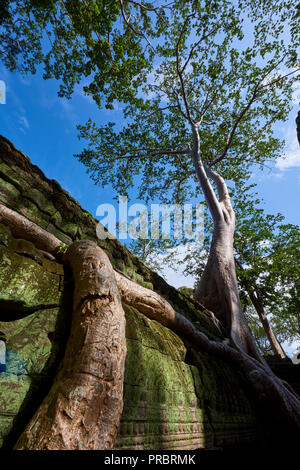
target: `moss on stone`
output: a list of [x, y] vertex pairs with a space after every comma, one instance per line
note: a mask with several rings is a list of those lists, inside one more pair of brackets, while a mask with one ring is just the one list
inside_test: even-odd
[[52, 203], [45, 196], [42, 192], [35, 188], [29, 188], [23, 191], [22, 192], [22, 197], [23, 199], [27, 199], [31, 201], [36, 205], [37, 205], [40, 210], [40, 211], [45, 212], [49, 215], [53, 217], [56, 212], [56, 209]]
[[229, 443], [233, 439], [242, 423], [249, 433], [249, 425], [255, 428], [254, 412], [247, 396], [245, 383], [228, 364], [193, 349], [191, 345], [185, 344], [178, 336], [155, 321], [151, 321], [132, 308], [124, 306], [126, 314], [127, 353], [124, 386], [124, 408], [116, 447], [125, 449], [140, 448], [150, 449], [215, 447], [214, 427], [221, 430], [218, 434], [219, 446], [225, 437]]
[[8, 352], [6, 367], [6, 371], [12, 374], [14, 370], [19, 370], [21, 367], [15, 364], [19, 362], [18, 357], [21, 359], [24, 369], [23, 373], [29, 375], [34, 375], [41, 374], [51, 354], [52, 348], [52, 343], [49, 338], [54, 334], [59, 308], [40, 310], [21, 319], [9, 322], [0, 322], [0, 330], [5, 333], [7, 339], [6, 344]]
[[6, 249], [0, 246], [1, 297], [1, 300], [21, 302], [25, 307], [30, 308], [42, 305], [58, 305], [60, 302], [61, 293], [59, 288], [60, 284], [60, 276], [47, 271], [41, 266], [33, 260]]

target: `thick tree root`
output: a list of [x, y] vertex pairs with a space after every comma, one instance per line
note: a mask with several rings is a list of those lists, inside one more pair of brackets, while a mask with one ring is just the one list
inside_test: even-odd
[[[118, 297], [118, 291], [124, 303], [133, 306], [146, 316], [157, 321], [186, 338], [195, 346], [206, 352], [229, 362], [242, 372], [270, 425], [276, 425], [281, 431], [281, 435], [298, 435], [300, 428], [300, 398], [264, 364], [231, 345], [231, 341], [217, 342], [211, 340], [182, 315], [175, 311], [171, 305], [158, 294], [135, 283], [119, 273], [113, 271], [108, 259], [101, 249], [94, 242], [82, 241], [73, 244], [66, 253], [65, 260], [71, 265], [75, 279], [74, 317], [71, 334], [67, 347], [65, 358], [51, 390], [18, 442], [16, 448], [36, 449], [40, 448], [112, 448], [122, 407], [122, 388], [125, 346], [124, 316]], [[40, 228], [30, 221], [30, 232], [27, 232], [22, 216], [16, 213], [7, 218], [0, 205], [0, 212], [3, 221], [8, 224], [14, 234], [33, 242], [37, 239]], [[50, 234], [49, 246], [43, 233], [43, 246], [37, 245], [42, 249], [57, 256], [60, 241]]]
[[56, 237], [54, 235], [43, 229], [36, 224], [20, 214], [0, 203], [0, 222], [8, 225], [13, 235], [17, 238], [21, 238], [32, 242], [39, 249], [50, 253], [55, 256], [59, 253], [62, 242]]
[[75, 281], [73, 312], [71, 331], [63, 361], [49, 393], [17, 442], [15, 449], [56, 450], [86, 449], [91, 450], [112, 448], [116, 437], [123, 406], [123, 393], [124, 363], [126, 354], [125, 317], [111, 264], [106, 254], [94, 242], [80, 241], [73, 244], [67, 251], [64, 258], [72, 269]]

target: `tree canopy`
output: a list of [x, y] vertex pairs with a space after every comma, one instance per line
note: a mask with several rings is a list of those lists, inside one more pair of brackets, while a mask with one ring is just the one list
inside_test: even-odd
[[[283, 145], [273, 133], [274, 124], [286, 119], [290, 110], [292, 85], [297, 76], [296, 72], [299, 65], [296, 50], [299, 38], [294, 30], [295, 15], [286, 1], [274, 9], [271, 19], [265, 14], [263, 21], [257, 11], [253, 12], [251, 2], [216, 2], [204, 1], [182, 2], [172, 3], [168, 19], [160, 35], [160, 42], [155, 48], [155, 60], [146, 82], [142, 83], [139, 103], [128, 103], [124, 110], [124, 124], [120, 131], [120, 126], [112, 122], [100, 127], [90, 120], [84, 125], [79, 125], [80, 137], [87, 140], [88, 147], [77, 157], [84, 163], [95, 182], [104, 185], [111, 183], [115, 189], [125, 194], [135, 183], [135, 176], [139, 178], [140, 197], [151, 199], [158, 197], [164, 202], [180, 202], [193, 196], [199, 197], [200, 186], [197, 181], [191, 157], [192, 135], [191, 122], [199, 127], [202, 160], [208, 163], [216, 165], [226, 179], [247, 178], [249, 169], [255, 163], [262, 166], [267, 159], [276, 159], [282, 152]], [[287, 15], [285, 23], [278, 21], [283, 14]], [[261, 13], [266, 12], [261, 4]]]
[[0, 39], [2, 60], [7, 68], [12, 71], [18, 71], [24, 74], [35, 73], [38, 66], [42, 65], [45, 79], [55, 78], [60, 82], [58, 96], [70, 98], [76, 85], [80, 84], [84, 86], [84, 91], [94, 99], [98, 106], [104, 104], [110, 109], [114, 100], [136, 102], [139, 83], [145, 79], [145, 75], [151, 66], [152, 56], [152, 47], [148, 38], [155, 38], [160, 34], [167, 10], [163, 5], [157, 8], [150, 2], [146, 4], [142, 2], [130, 0], [22, 0], [17, 2], [6, 0], [1, 7]]

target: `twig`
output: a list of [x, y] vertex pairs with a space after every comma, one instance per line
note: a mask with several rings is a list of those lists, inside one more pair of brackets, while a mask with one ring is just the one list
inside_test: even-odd
[[141, 33], [134, 28], [130, 22], [130, 14], [129, 17], [126, 17], [126, 16], [124, 8], [123, 0], [119, 0], [120, 5], [121, 9], [122, 16], [125, 23], [132, 31], [135, 35], [139, 36], [145, 39], [149, 46], [153, 49], [154, 49], [153, 45], [151, 43], [147, 37], [147, 36], [142, 33]]
[[115, 156], [115, 159], [126, 159], [152, 157], [158, 156], [173, 155], [180, 155], [191, 154], [192, 152], [190, 148], [183, 150], [170, 150], [152, 151], [145, 154], [125, 155], [119, 155]]
[[300, 71], [300, 68], [299, 68], [295, 69], [296, 70], [290, 72], [283, 76], [278, 77], [278, 78], [273, 81], [261, 86], [260, 89], [262, 89], [269, 86], [274, 85], [272, 84], [276, 83], [281, 80], [299, 71]]

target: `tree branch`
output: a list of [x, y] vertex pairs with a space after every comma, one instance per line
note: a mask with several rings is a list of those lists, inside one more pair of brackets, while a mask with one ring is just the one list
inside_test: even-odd
[[153, 46], [145, 34], [138, 31], [133, 27], [129, 20], [130, 20], [130, 15], [127, 19], [126, 14], [124, 8], [123, 0], [119, 0], [122, 16], [125, 23], [132, 31], [135, 35], [139, 36], [145, 39], [149, 46], [153, 49], [155, 48]]
[[161, 108], [159, 108], [156, 110], [148, 114], [143, 115], [140, 117], [145, 118], [146, 118], [150, 117], [155, 114], [159, 111], [164, 111], [169, 109], [176, 108], [178, 109], [179, 108], [178, 105], [171, 105]]
[[192, 152], [190, 148], [183, 150], [160, 150], [158, 151], [154, 150], [149, 152], [145, 154], [122, 155], [119, 155], [115, 156], [115, 159], [125, 159], [140, 158], [144, 158], [160, 156], [162, 157], [166, 155], [180, 155], [191, 154]]
[[124, 0], [128, 3], [131, 3], [139, 7], [148, 11], [152, 11], [156, 12], [162, 9], [166, 9], [171, 7], [170, 6], [174, 4], [176, 2], [171, 2], [165, 5], [161, 5], [158, 7], [148, 7], [140, 2], [139, 2], [132, 0]]
[[184, 31], [188, 23], [189, 19], [195, 16], [194, 12], [193, 14], [188, 15], [185, 21], [181, 30], [175, 47], [176, 59], [176, 68], [177, 74], [179, 78], [182, 94], [185, 106], [186, 112], [186, 116], [188, 120], [193, 125], [193, 121], [191, 117], [186, 95], [185, 86], [184, 82], [182, 69], [180, 69], [179, 50], [180, 41], [181, 41]]
[[210, 211], [213, 219], [216, 224], [223, 218], [223, 213], [219, 202], [211, 185], [209, 181], [201, 159], [200, 140], [198, 130], [195, 124], [192, 125], [193, 139], [193, 159], [196, 173], [198, 177], [201, 186]]
[[215, 183], [217, 187], [218, 194], [220, 203], [226, 199], [229, 199], [230, 202], [230, 197], [229, 195], [227, 186], [224, 180], [219, 174], [208, 167], [206, 167], [205, 170], [208, 177], [212, 179]]
[[[189, 62], [191, 58], [193, 53], [200, 43], [210, 36], [218, 29], [220, 25], [218, 23], [211, 31], [204, 35], [191, 47], [190, 52], [182, 68], [181, 69], [181, 73], [183, 73]], [[189, 16], [193, 16], [195, 15], [191, 15]]]
[[300, 71], [300, 68], [299, 68], [295, 69], [296, 70], [290, 72], [285, 75], [279, 77], [273, 81], [261, 86], [260, 89], [262, 89], [266, 87], [270, 86], [287, 77], [299, 71]]
[[230, 147], [236, 131], [239, 124], [254, 102], [258, 95], [261, 90], [266, 87], [271, 85], [284, 78], [292, 74], [297, 72], [300, 68], [297, 69], [292, 72], [269, 83], [261, 86], [262, 81], [265, 80], [268, 75], [284, 60], [286, 53], [280, 61], [270, 68], [263, 78], [261, 78], [254, 88], [254, 90], [251, 98], [245, 107], [241, 112], [235, 122], [231, 131], [228, 136], [226, 143], [225, 148], [222, 154], [211, 162], [211, 166], [219, 162], [225, 158]]
[[230, 147], [236, 131], [238, 127], [239, 124], [255, 100], [257, 96], [259, 88], [259, 82], [255, 87], [251, 98], [248, 103], [245, 107], [241, 112], [235, 122], [232, 129], [227, 138], [225, 148], [222, 154], [218, 157], [214, 159], [212, 163], [213, 165], [219, 162], [225, 158]]

